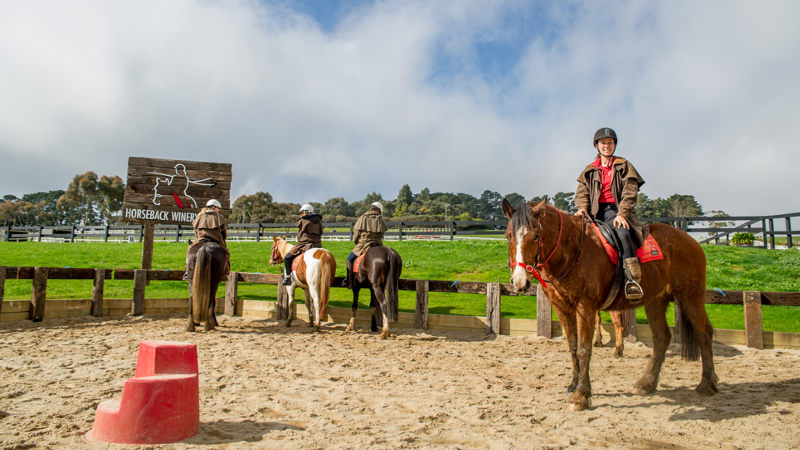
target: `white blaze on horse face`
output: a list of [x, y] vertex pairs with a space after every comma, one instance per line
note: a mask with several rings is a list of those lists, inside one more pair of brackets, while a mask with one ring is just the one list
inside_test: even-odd
[[[515, 289], [522, 290], [526, 287], [528, 280], [527, 271], [522, 267], [516, 264], [511, 277], [511, 282]], [[515, 234], [516, 247], [515, 262], [525, 264], [523, 259], [522, 246], [523, 238], [527, 231], [526, 227], [521, 227]]]

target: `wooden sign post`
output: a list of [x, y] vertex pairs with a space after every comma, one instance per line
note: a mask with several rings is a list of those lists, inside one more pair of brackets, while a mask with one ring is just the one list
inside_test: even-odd
[[[152, 269], [154, 233], [155, 224], [163, 224], [192, 225], [193, 220], [210, 199], [217, 199], [222, 204], [221, 213], [227, 217], [230, 211], [230, 192], [232, 177], [232, 164], [135, 157], [129, 157], [127, 179], [122, 210], [122, 217], [125, 221], [142, 223], [144, 227], [142, 239], [143, 245], [141, 264], [141, 269]], [[141, 277], [142, 282], [146, 284], [146, 277]], [[134, 315], [141, 314], [141, 311], [133, 311]], [[144, 287], [140, 286], [142, 296]]]

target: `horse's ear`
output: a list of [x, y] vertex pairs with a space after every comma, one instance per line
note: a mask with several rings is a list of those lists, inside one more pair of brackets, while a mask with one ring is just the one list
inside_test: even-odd
[[531, 211], [534, 216], [537, 216], [544, 208], [548, 200], [544, 199], [538, 203], [534, 205], [534, 204], [529, 202], [528, 204]]
[[272, 237], [274, 242], [277, 242], [278, 238], [277, 237], [273, 235]]
[[503, 198], [502, 203], [502, 209], [504, 213], [507, 218], [511, 219], [514, 213], [514, 209], [510, 202], [509, 202], [507, 198]]
[[286, 240], [286, 235], [282, 235], [280, 239], [282, 240]]

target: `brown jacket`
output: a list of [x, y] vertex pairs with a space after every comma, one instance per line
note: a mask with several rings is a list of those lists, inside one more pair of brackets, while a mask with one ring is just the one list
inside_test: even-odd
[[356, 245], [353, 251], [358, 257], [371, 247], [383, 245], [382, 238], [387, 229], [386, 225], [380, 213], [369, 211], [360, 216], [354, 226], [353, 233], [353, 240]]
[[226, 248], [227, 228], [227, 222], [223, 215], [213, 210], [213, 208], [203, 208], [193, 221], [193, 225], [195, 234], [196, 242], [204, 239], [211, 240], [218, 243]]
[[[618, 207], [618, 215], [624, 218], [633, 226], [639, 225], [635, 210], [639, 188], [645, 182], [630, 162], [620, 157], [615, 157], [612, 164], [613, 172], [611, 184], [611, 191]], [[599, 209], [599, 199], [602, 188], [601, 169], [591, 163], [580, 174], [577, 179], [578, 183], [574, 200], [575, 205], [578, 210], [585, 209], [595, 219]]]
[[302, 217], [295, 224], [298, 228], [298, 242], [291, 251], [292, 254], [297, 255], [312, 248], [317, 248], [321, 247], [321, 237], [323, 230], [322, 216], [316, 213], [312, 213]]

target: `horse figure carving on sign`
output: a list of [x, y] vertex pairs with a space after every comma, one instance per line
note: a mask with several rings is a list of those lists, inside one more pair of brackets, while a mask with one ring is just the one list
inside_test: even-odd
[[402, 269], [402, 259], [393, 248], [384, 246], [374, 246], [365, 252], [358, 271], [353, 277], [353, 292], [352, 315], [346, 331], [353, 331], [355, 324], [355, 320], [358, 303], [359, 292], [361, 288], [368, 288], [370, 292], [370, 307], [372, 311], [371, 326], [371, 331], [378, 331], [376, 318], [379, 307], [381, 313], [382, 321], [382, 328], [380, 337], [384, 339], [390, 336], [389, 323], [397, 321], [399, 304], [399, 281]]
[[[291, 326], [292, 318], [292, 307], [294, 300], [295, 288], [300, 287], [305, 291], [306, 304], [309, 314], [309, 326], [313, 326], [316, 331], [320, 331], [321, 322], [327, 315], [327, 306], [329, 299], [330, 288], [334, 279], [336, 267], [336, 261], [330, 252], [322, 248], [311, 248], [295, 258], [297, 265], [292, 274], [292, 284], [286, 288], [289, 300], [288, 305], [289, 314], [285, 324], [287, 327]], [[285, 240], [285, 236], [278, 238], [273, 235], [272, 255], [269, 263], [273, 265], [282, 262], [286, 254], [292, 249], [293, 245]]]
[[216, 293], [219, 284], [226, 276], [226, 251], [222, 246], [213, 241], [201, 241], [201, 245], [197, 247], [196, 253], [188, 255], [188, 273], [192, 274], [189, 279], [190, 302], [188, 320], [186, 331], [195, 332], [195, 325], [205, 322], [204, 330], [213, 330], [218, 324], [215, 314], [216, 298]]
[[[517, 292], [526, 289], [532, 276], [536, 276], [560, 319], [572, 358], [572, 380], [568, 388], [568, 402], [572, 410], [581, 410], [591, 406], [591, 388], [589, 371], [596, 314], [604, 302], [614, 280], [615, 268], [606, 255], [601, 242], [584, 218], [565, 213], [543, 202], [536, 205], [522, 203], [515, 209], [505, 198], [501, 206], [509, 220], [506, 234], [512, 269], [511, 283]], [[669, 225], [654, 223], [649, 225], [650, 233], [660, 245], [665, 259], [642, 264], [642, 287], [646, 295], [633, 306], [621, 289], [606, 310], [625, 310], [643, 304], [652, 333], [653, 353], [644, 374], [634, 385], [639, 393], [651, 393], [657, 388], [659, 374], [672, 335], [666, 321], [666, 309], [672, 299], [681, 311], [679, 326], [682, 358], [689, 360], [702, 359], [702, 376], [696, 391], [710, 395], [717, 392], [717, 376], [713, 365], [712, 346], [713, 330], [704, 306], [706, 262], [703, 250], [689, 235]]]

